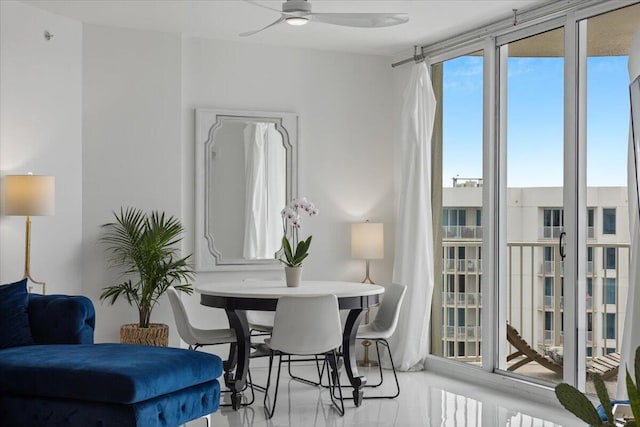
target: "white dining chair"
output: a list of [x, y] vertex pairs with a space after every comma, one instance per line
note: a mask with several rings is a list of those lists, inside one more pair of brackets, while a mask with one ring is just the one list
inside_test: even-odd
[[[342, 417], [344, 413], [344, 405], [339, 375], [338, 350], [342, 343], [342, 327], [340, 319], [338, 301], [336, 295], [321, 295], [319, 296], [283, 296], [278, 301], [272, 334], [265, 342], [271, 351], [269, 361], [269, 370], [264, 402], [268, 418], [272, 417], [275, 411], [283, 355], [323, 355], [328, 362], [331, 369], [327, 369], [327, 375], [330, 386], [330, 394], [332, 403]], [[278, 368], [273, 404], [270, 408], [268, 404], [274, 356], [278, 355]]]
[[[318, 356], [314, 354], [313, 358], [294, 358], [288, 357], [288, 372], [291, 378], [301, 382], [315, 386], [321, 385], [321, 381], [322, 373]], [[246, 316], [251, 338], [271, 335], [273, 328], [275, 312], [255, 311], [245, 311]], [[314, 381], [295, 375], [292, 370], [292, 363], [304, 363], [306, 362], [315, 362], [316, 369], [318, 376], [318, 380]], [[260, 344], [252, 341], [252, 347], [259, 349]], [[264, 355], [258, 350], [253, 357], [261, 357]], [[261, 391], [264, 391], [263, 386], [253, 385]]]
[[[167, 294], [171, 305], [178, 333], [181, 339], [188, 345], [190, 350], [196, 350], [200, 347], [212, 345], [231, 344], [236, 343], [236, 335], [234, 329], [202, 329], [194, 327], [189, 320], [187, 312], [177, 290], [171, 285], [167, 290]], [[244, 406], [252, 404], [255, 398], [250, 371], [248, 373], [248, 385], [251, 389], [251, 399], [247, 402], [243, 403]], [[227, 390], [222, 390], [221, 393], [229, 392]], [[221, 406], [230, 406], [226, 404]], [[208, 426], [211, 423], [207, 422]]]
[[393, 334], [397, 326], [401, 306], [407, 289], [406, 285], [392, 284], [385, 287], [384, 297], [380, 305], [374, 320], [368, 324], [362, 325], [358, 328], [356, 339], [375, 341], [376, 347], [379, 370], [380, 380], [377, 384], [365, 385], [365, 387], [379, 387], [383, 382], [383, 375], [382, 366], [380, 358], [380, 344], [387, 348], [396, 384], [396, 391], [394, 395], [374, 396], [364, 396], [364, 399], [376, 399], [385, 398], [392, 399], [399, 396], [400, 390], [396, 369], [394, 364], [389, 345], [388, 340]]

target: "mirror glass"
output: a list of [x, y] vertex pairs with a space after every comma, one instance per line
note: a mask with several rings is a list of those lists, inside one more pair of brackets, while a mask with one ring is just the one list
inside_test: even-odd
[[196, 140], [197, 166], [196, 181], [197, 199], [196, 203], [197, 229], [196, 263], [199, 270], [261, 268], [278, 265], [276, 258], [281, 249], [282, 223], [280, 212], [294, 193], [297, 134], [297, 116], [285, 113], [228, 112], [199, 109], [196, 113]]

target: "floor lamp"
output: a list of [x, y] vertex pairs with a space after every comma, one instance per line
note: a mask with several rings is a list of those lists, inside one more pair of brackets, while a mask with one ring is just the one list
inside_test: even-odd
[[55, 206], [55, 178], [52, 176], [29, 175], [9, 175], [5, 176], [5, 193], [4, 214], [10, 216], [26, 216], [25, 249], [25, 256], [24, 277], [30, 280], [34, 283], [42, 286], [42, 294], [46, 293], [46, 284], [35, 280], [31, 277], [30, 270], [31, 226], [31, 216], [49, 216], [54, 214]]
[[[372, 223], [368, 221], [361, 223], [351, 224], [351, 253], [353, 258], [366, 260], [366, 268], [365, 277], [362, 283], [375, 284], [370, 277], [370, 260], [384, 258], [384, 232], [382, 223]], [[369, 360], [369, 348], [371, 344], [370, 340], [365, 340], [361, 343], [364, 347], [364, 360], [358, 363], [362, 366], [375, 366], [378, 364]], [[365, 324], [369, 324], [369, 310], [367, 310], [365, 317]]]

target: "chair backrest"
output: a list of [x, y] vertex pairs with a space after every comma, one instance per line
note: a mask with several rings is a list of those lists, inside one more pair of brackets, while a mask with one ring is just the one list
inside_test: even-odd
[[196, 339], [192, 331], [192, 327], [189, 321], [186, 310], [177, 291], [174, 287], [170, 286], [167, 290], [167, 294], [171, 305], [178, 333], [182, 340], [189, 345], [193, 345], [198, 344]]
[[385, 287], [385, 293], [375, 318], [372, 323], [372, 329], [379, 331], [387, 331], [389, 335], [393, 334], [396, 328], [398, 322], [400, 310], [407, 289], [406, 285], [392, 284]]
[[319, 296], [284, 296], [279, 299], [276, 309], [273, 332], [269, 345], [272, 349], [292, 354], [308, 355], [324, 353], [340, 347], [342, 343], [342, 328], [339, 313], [338, 301], [336, 295], [323, 295]]

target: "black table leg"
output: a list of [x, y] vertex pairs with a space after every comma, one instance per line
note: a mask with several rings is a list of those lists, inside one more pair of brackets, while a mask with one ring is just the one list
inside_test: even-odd
[[[241, 310], [226, 309], [226, 313], [228, 318], [230, 327], [234, 329], [236, 334], [236, 343], [231, 345], [229, 357], [225, 364], [225, 381], [227, 386], [231, 391], [232, 408], [237, 411], [241, 405], [241, 401], [242, 397], [241, 392], [246, 384], [247, 374], [249, 366], [249, 358], [251, 349], [248, 325], [246, 318], [245, 312]], [[235, 375], [230, 374], [235, 366]]]
[[365, 310], [361, 308], [350, 310], [345, 325], [343, 335], [343, 354], [346, 371], [350, 382], [353, 388], [353, 397], [356, 408], [361, 405], [363, 396], [363, 388], [366, 383], [366, 378], [358, 374], [356, 359], [356, 334], [361, 321], [365, 314]]

